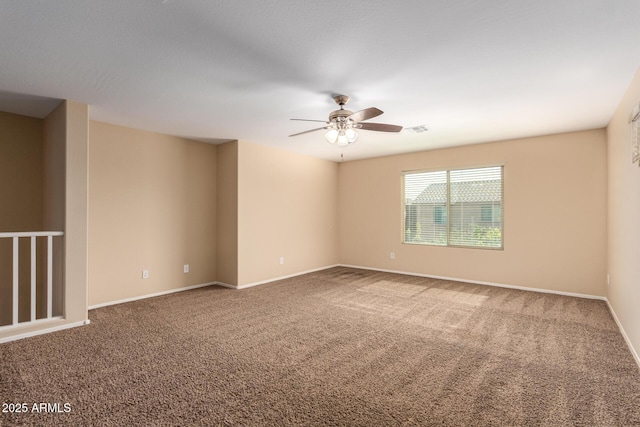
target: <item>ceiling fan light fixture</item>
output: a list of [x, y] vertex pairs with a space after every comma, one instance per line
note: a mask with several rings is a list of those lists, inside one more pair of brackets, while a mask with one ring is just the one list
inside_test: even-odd
[[349, 144], [350, 142], [344, 131], [340, 131], [337, 140], [337, 145], [340, 146], [345, 146]]
[[331, 128], [325, 135], [325, 137], [329, 143], [334, 144], [335, 144], [338, 138], [339, 134], [338, 130]]
[[329, 143], [333, 144], [337, 144], [339, 146], [346, 146], [354, 142], [358, 139], [358, 134], [352, 127], [345, 128], [345, 124], [339, 123], [331, 128], [326, 132], [325, 137]]
[[350, 128], [349, 128], [345, 130], [345, 135], [349, 143], [351, 143], [355, 142], [358, 138], [358, 134], [354, 129]]

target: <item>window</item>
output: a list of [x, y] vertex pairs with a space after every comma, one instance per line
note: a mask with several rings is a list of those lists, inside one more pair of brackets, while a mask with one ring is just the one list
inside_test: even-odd
[[446, 224], [446, 207], [444, 206], [434, 206], [434, 214], [433, 212], [434, 218], [434, 223], [440, 225]]
[[480, 217], [480, 221], [484, 223], [499, 223], [501, 217], [500, 212], [501, 214], [501, 206], [494, 204], [489, 204], [481, 206]]
[[503, 166], [482, 168], [425, 172], [407, 172], [403, 174], [404, 194], [404, 243], [449, 246], [502, 248]]
[[634, 108], [630, 121], [632, 126], [632, 163], [638, 163], [638, 166], [640, 166], [640, 104]]
[[405, 225], [408, 229], [413, 230], [416, 228], [416, 205], [412, 205], [408, 204], [406, 207], [405, 212]]
[[483, 222], [491, 222], [493, 217], [493, 212], [492, 205], [483, 205], [482, 207], [481, 205], [480, 217], [480, 221]]

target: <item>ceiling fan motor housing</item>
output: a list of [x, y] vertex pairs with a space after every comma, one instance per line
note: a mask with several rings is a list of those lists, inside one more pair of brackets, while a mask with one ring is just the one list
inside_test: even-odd
[[338, 121], [343, 121], [347, 120], [347, 116], [348, 117], [354, 113], [348, 110], [340, 109], [341, 110], [336, 110], [330, 113], [329, 117], [329, 121], [331, 122]]

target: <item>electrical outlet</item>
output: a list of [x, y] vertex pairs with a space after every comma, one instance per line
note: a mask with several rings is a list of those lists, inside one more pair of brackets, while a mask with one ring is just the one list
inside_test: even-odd
[[185, 273], [189, 273], [189, 264], [185, 264], [183, 267], [183, 272]]
[[395, 259], [395, 254], [394, 252], [390, 252], [390, 259], [393, 259], [391, 260]]
[[147, 270], [142, 270], [142, 279], [148, 279], [149, 277], [149, 271]]
[[283, 265], [284, 263], [284, 257], [280, 257], [279, 261], [280, 265]]

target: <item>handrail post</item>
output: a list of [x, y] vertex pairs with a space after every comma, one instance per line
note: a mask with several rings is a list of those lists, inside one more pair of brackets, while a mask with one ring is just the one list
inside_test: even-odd
[[13, 237], [13, 291], [12, 298], [13, 302], [12, 319], [12, 324], [14, 325], [18, 324], [18, 308], [19, 286], [19, 237]]
[[47, 318], [52, 318], [52, 284], [53, 274], [52, 269], [53, 247], [52, 242], [53, 238], [52, 234], [47, 237]]
[[36, 237], [32, 235], [31, 239], [31, 278], [31, 291], [30, 295], [31, 301], [31, 306], [30, 315], [31, 321], [36, 321]]

